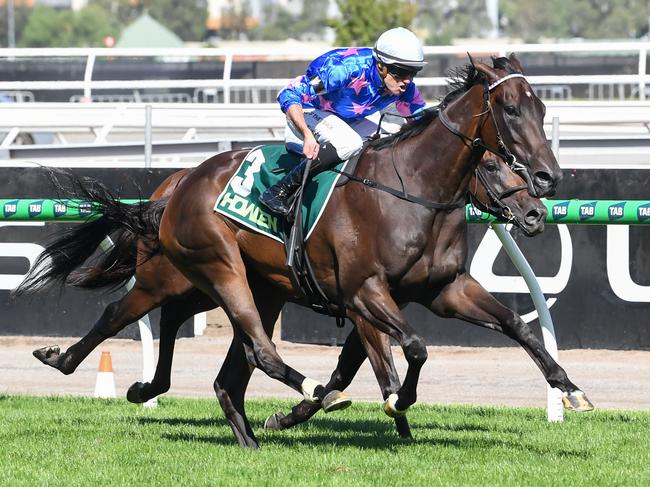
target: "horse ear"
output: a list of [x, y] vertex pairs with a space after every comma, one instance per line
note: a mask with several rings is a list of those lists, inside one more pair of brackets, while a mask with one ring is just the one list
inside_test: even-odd
[[479, 61], [475, 61], [470, 55], [470, 59], [473, 67], [479, 72], [483, 73], [491, 84], [498, 79], [497, 73], [488, 65]]
[[523, 69], [519, 61], [514, 52], [510, 54], [508, 58], [519, 73], [524, 74]]

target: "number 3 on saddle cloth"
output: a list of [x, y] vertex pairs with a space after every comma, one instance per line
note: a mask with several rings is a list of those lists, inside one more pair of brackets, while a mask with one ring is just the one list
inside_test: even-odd
[[[325, 171], [318, 174], [309, 181], [303, 180], [303, 188], [297, 191], [290, 218], [286, 219], [270, 212], [258, 202], [258, 198], [267, 188], [276, 183], [291, 169], [300, 162], [300, 155], [287, 151], [284, 145], [267, 145], [256, 147], [249, 152], [218, 198], [214, 207], [215, 211], [257, 232], [283, 243], [287, 252], [287, 263], [294, 286], [302, 291], [312, 309], [318, 312], [336, 317], [338, 325], [343, 326], [345, 312], [339, 313], [333, 312], [329, 301], [316, 281], [307, 255], [304, 249], [304, 244], [311, 234], [319, 220], [341, 175], [334, 171]], [[347, 161], [336, 166], [335, 170], [344, 171]]]

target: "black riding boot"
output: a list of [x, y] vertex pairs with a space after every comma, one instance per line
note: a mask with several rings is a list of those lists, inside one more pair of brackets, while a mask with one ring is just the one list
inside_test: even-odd
[[[259, 198], [259, 202], [275, 213], [285, 216], [289, 213], [291, 206], [291, 197], [298, 189], [302, 183], [303, 173], [307, 163], [307, 159], [303, 159], [294, 168], [277, 183], [266, 190]], [[312, 161], [308, 177], [308, 179], [319, 173], [335, 166], [340, 162], [336, 149], [330, 143], [324, 143], [320, 147], [318, 156]]]

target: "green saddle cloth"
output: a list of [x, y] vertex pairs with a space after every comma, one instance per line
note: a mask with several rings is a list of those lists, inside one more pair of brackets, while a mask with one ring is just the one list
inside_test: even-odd
[[[214, 210], [256, 231], [281, 242], [284, 241], [282, 217], [269, 211], [257, 200], [267, 188], [281, 180], [287, 172], [300, 162], [300, 156], [287, 151], [284, 145], [267, 145], [254, 148], [247, 154], [242, 163], [216, 201]], [[325, 208], [340, 175], [333, 171], [325, 171], [315, 176], [307, 185], [303, 193], [302, 206], [302, 217], [305, 240], [310, 236]], [[335, 169], [344, 170], [346, 162], [341, 162]]]

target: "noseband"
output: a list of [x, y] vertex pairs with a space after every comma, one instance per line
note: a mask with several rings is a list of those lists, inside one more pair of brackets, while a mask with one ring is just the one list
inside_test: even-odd
[[483, 95], [484, 101], [483, 105], [484, 109], [478, 114], [473, 116], [481, 116], [488, 113], [492, 119], [496, 132], [496, 138], [497, 146], [496, 148], [486, 144], [480, 135], [480, 128], [483, 124], [482, 122], [479, 128], [479, 136], [475, 138], [469, 137], [456, 128], [446, 115], [444, 107], [440, 109], [438, 118], [445, 128], [458, 137], [469, 147], [474, 151], [479, 148], [489, 151], [502, 159], [507, 163], [511, 170], [522, 177], [526, 182], [529, 193], [533, 196], [537, 195], [529, 170], [525, 165], [519, 162], [514, 154], [512, 154], [503, 141], [500, 131], [490, 100], [490, 92], [499, 85], [508, 80], [514, 78], [525, 78], [523, 74], [519, 73], [513, 73], [496, 80], [493, 84], [488, 84], [487, 80], [483, 79], [484, 90]]

